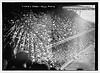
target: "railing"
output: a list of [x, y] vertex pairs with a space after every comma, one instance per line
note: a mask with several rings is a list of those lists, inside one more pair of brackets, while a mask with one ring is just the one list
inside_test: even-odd
[[[46, 47], [49, 49], [56, 46], [71, 40], [79, 37], [90, 32], [94, 31], [95, 29], [96, 28], [91, 28], [93, 29], [90, 29], [86, 31], [84, 31], [80, 33], [70, 37], [58, 42], [48, 46]], [[75, 56], [71, 58], [72, 59], [67, 62], [68, 63], [63, 64], [61, 68], [60, 67], [61, 71], [63, 69], [68, 65], [75, 60], [78, 55], [83, 52], [92, 47], [94, 47], [94, 45], [91, 45], [89, 46], [81, 51], [81, 52], [75, 54]], [[72, 54], [73, 54], [73, 53], [72, 52]]]
[[84, 31], [80, 33], [70, 37], [60, 41], [56, 43], [52, 44], [48, 46], [47, 47], [47, 48], [51, 48], [61, 44], [71, 40], [81, 36], [94, 30], [95, 30], [95, 28], [91, 28], [93, 29], [90, 29], [86, 31]]

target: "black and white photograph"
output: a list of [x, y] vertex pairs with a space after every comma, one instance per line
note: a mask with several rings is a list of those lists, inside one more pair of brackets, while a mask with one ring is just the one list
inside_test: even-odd
[[98, 2], [2, 2], [2, 71], [67, 71], [98, 71]]

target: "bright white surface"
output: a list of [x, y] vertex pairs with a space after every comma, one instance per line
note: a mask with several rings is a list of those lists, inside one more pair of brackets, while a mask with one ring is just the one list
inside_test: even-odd
[[[98, 64], [99, 68], [99, 71], [2, 71], [2, 2], [10, 2], [8, 1], [13, 2], [42, 2], [40, 1], [47, 2], [45, 1], [50, 2], [73, 2], [73, 0], [0, 0], [0, 24], [1, 22], [0, 29], [0, 35], [1, 33], [0, 40], [1, 40], [0, 43], [1, 43], [0, 46], [0, 53], [1, 51], [0, 56], [0, 73], [23, 73], [21, 72], [26, 73], [55, 73], [53, 72], [58, 73], [60, 72], [61, 73], [99, 73], [100, 69], [100, 58], [98, 58], [99, 62], [98, 60], [99, 66]], [[100, 2], [100, 0], [74, 0], [74, 2]], [[100, 24], [98, 24], [98, 32], [100, 32], [100, 28], [99, 30], [100, 27]], [[98, 45], [100, 45], [100, 38], [98, 38]], [[99, 54], [100, 50], [98, 49], [98, 54], [100, 57], [100, 52]], [[100, 34], [98, 34], [98, 37], [100, 37]], [[100, 7], [100, 3], [98, 3], [99, 5]], [[100, 46], [98, 47], [99, 48], [100, 48]], [[98, 9], [99, 8], [100, 8], [99, 6]], [[99, 13], [99, 12], [98, 11], [98, 13]], [[99, 15], [98, 16], [99, 18]], [[99, 20], [99, 19], [98, 18], [98, 20]], [[99, 9], [99, 10], [100, 10], [100, 9]]]
[[84, 19], [91, 22], [95, 22], [95, 10], [85, 10], [81, 12], [80, 16]]

